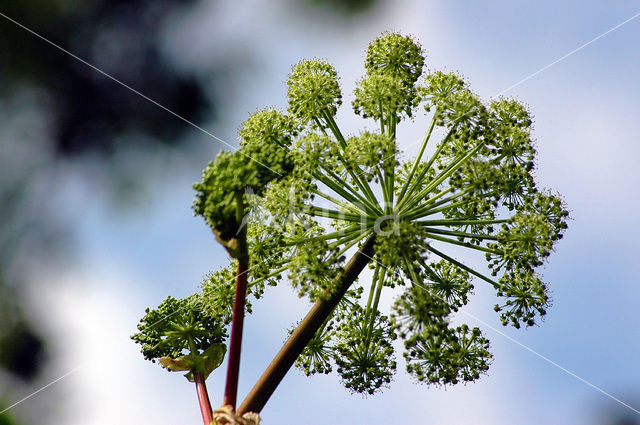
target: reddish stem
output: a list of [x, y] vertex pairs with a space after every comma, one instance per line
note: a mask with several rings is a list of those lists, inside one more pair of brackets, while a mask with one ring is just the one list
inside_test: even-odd
[[231, 331], [229, 355], [224, 401], [224, 405], [231, 405], [234, 410], [236, 406], [240, 359], [241, 348], [247, 284], [248, 264], [243, 261], [239, 261], [238, 266], [236, 292], [234, 305], [232, 327]]
[[213, 421], [213, 417], [212, 410], [206, 386], [205, 381], [204, 375], [200, 372], [194, 372], [194, 379], [196, 387], [197, 395], [203, 419], [204, 425], [210, 425]]

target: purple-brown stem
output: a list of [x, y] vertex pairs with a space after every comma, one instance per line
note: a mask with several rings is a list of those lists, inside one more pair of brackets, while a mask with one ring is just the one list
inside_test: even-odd
[[238, 266], [236, 292], [234, 304], [232, 327], [231, 332], [227, 374], [224, 399], [224, 405], [230, 405], [235, 410], [236, 404], [242, 338], [244, 313], [245, 313], [245, 301], [246, 297], [248, 264], [244, 261], [240, 260]]
[[204, 376], [202, 372], [194, 372], [194, 378], [198, 400], [203, 419], [204, 425], [210, 425], [213, 421], [213, 415], [211, 406], [205, 382]]

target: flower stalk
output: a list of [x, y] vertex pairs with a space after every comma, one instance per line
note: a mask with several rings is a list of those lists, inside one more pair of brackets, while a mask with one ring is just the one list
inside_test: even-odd
[[230, 405], [235, 409], [237, 397], [237, 393], [239, 374], [240, 359], [244, 317], [246, 300], [247, 280], [248, 264], [244, 261], [239, 261], [238, 265], [236, 294], [234, 304], [233, 317], [230, 341], [229, 358], [226, 381], [224, 401], [224, 405]]
[[204, 376], [202, 372], [195, 372], [194, 377], [197, 395], [198, 400], [203, 419], [204, 425], [210, 425], [213, 421], [213, 414], [208, 394]]
[[[224, 398], [224, 405], [229, 405], [235, 410], [236, 404], [239, 375], [241, 351], [243, 328], [245, 312], [248, 276], [249, 258], [246, 236], [246, 225], [239, 229], [237, 237], [238, 249], [235, 255], [238, 262], [235, 299], [234, 300], [233, 315], [230, 339], [228, 365]], [[243, 194], [236, 192], [235, 196], [236, 200], [236, 219], [238, 223], [242, 222], [243, 217], [246, 213], [244, 203]]]

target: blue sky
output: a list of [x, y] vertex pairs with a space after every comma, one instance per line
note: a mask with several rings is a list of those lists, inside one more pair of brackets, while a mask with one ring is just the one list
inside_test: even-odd
[[[563, 194], [572, 214], [569, 230], [544, 270], [545, 279], [551, 283], [554, 304], [542, 325], [525, 331], [501, 327], [492, 307], [492, 295], [480, 283], [467, 311], [640, 411], [640, 368], [636, 367], [640, 343], [638, 230], [633, 224], [640, 206], [640, 119], [640, 53], [640, 16], [506, 93], [528, 104], [534, 116], [538, 153], [538, 183]], [[58, 413], [62, 424], [144, 423], [165, 424], [200, 422], [192, 387], [182, 378], [144, 361], [128, 338], [145, 307], [159, 303], [167, 294], [180, 296], [195, 292], [204, 273], [226, 263], [225, 254], [199, 219], [193, 217], [189, 207], [193, 195], [190, 186], [221, 145], [195, 129], [190, 137], [201, 146], [201, 164], [175, 157], [138, 216], [115, 211], [95, 194], [90, 203], [82, 202], [89, 193], [82, 170], [72, 170], [59, 192], [60, 205], [84, 206], [61, 211], [79, 225], [80, 258], [59, 270], [34, 270], [55, 283], [42, 288], [42, 317], [54, 312], [48, 326], [61, 345], [48, 377], [56, 377], [92, 358], [91, 362], [50, 389], [69, 403], [70, 409]], [[310, 13], [301, 16], [284, 0], [268, 4], [222, 1], [177, 19], [179, 26], [166, 35], [167, 52], [174, 55], [177, 65], [207, 70], [220, 55], [241, 54], [226, 47], [242, 42], [255, 65], [236, 78], [233, 98], [220, 100], [226, 106], [220, 121], [206, 130], [235, 146], [235, 131], [250, 112], [268, 105], [285, 107], [285, 79], [291, 65], [304, 57], [326, 57], [340, 72], [346, 100], [339, 114], [340, 124], [353, 132], [363, 125], [349, 110], [349, 95], [362, 72], [363, 51], [370, 40], [386, 29], [415, 35], [426, 49], [428, 69], [457, 70], [467, 77], [473, 90], [486, 100], [640, 12], [636, 2], [429, 2], [394, 1], [353, 22]], [[264, 423], [297, 423], [534, 424], [607, 423], [600, 415], [609, 408], [640, 420], [640, 416], [490, 329], [465, 317], [467, 323], [484, 328], [496, 357], [489, 374], [476, 383], [444, 390], [416, 385], [404, 374], [402, 360], [392, 387], [380, 395], [364, 399], [344, 391], [336, 376], [308, 378], [292, 370], [263, 412]], [[285, 329], [301, 317], [307, 308], [285, 284], [271, 291], [247, 320], [239, 396], [246, 393], [285, 338]], [[409, 158], [416, 148], [414, 142], [425, 129], [420, 118], [400, 129], [400, 146]], [[224, 372], [215, 372], [208, 380], [213, 405], [220, 402]], [[96, 338], [96, 326], [105, 337]]]

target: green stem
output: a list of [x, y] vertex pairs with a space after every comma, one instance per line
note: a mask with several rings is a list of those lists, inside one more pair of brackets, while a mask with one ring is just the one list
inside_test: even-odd
[[358, 174], [355, 173], [349, 164], [348, 165], [340, 153], [339, 157], [343, 163], [347, 171], [353, 180], [356, 184], [362, 191], [365, 196], [373, 206], [377, 206], [378, 202], [371, 188], [366, 180], [360, 178], [363, 173], [361, 169], [358, 166]]
[[430, 246], [427, 246], [427, 249], [445, 260], [450, 262], [467, 271], [477, 277], [489, 283], [495, 287], [499, 287], [499, 283], [485, 276], [471, 268], [454, 259], [434, 248]]
[[354, 173], [352, 168], [346, 162], [340, 153], [339, 157], [343, 163], [347, 171], [353, 180], [363, 193], [372, 205], [376, 205], [377, 201], [366, 179], [361, 181], [360, 176], [362, 174], [362, 170], [358, 169], [358, 171], [361, 173], [359, 174]]
[[288, 266], [283, 266], [273, 271], [267, 275], [249, 282], [250, 285], [254, 285], [270, 278], [276, 276], [285, 271], [288, 269]]
[[499, 239], [495, 236], [491, 235], [486, 235], [470, 233], [466, 232], [449, 230], [433, 228], [424, 226], [423, 229], [431, 233], [441, 234], [445, 235], [456, 236], [473, 239], [494, 240]]
[[326, 127], [325, 125], [324, 127], [318, 118], [313, 118], [314, 121], [318, 127], [322, 132], [325, 136], [328, 136], [325, 129]]
[[427, 195], [441, 183], [463, 165], [470, 158], [479, 151], [483, 144], [479, 143], [464, 156], [458, 158], [448, 166], [435, 178], [428, 183], [420, 192], [404, 205], [399, 207], [400, 211], [404, 211], [409, 208], [411, 208], [418, 204], [423, 197]]
[[[384, 279], [386, 275], [386, 268], [383, 268], [379, 275], [377, 287], [375, 296], [372, 307], [371, 312], [374, 316], [376, 314], [379, 303], [382, 288], [384, 285]], [[370, 316], [370, 328], [373, 324], [374, 318]]]
[[347, 221], [352, 222], [361, 223], [366, 222], [366, 219], [375, 220], [375, 218], [370, 216], [348, 213], [343, 211], [331, 210], [330, 209], [317, 207], [312, 205], [308, 209], [308, 213], [313, 216], [323, 217], [328, 218]]
[[420, 285], [420, 281], [417, 276], [414, 267], [404, 255], [403, 257], [403, 261], [405, 264], [405, 266], [409, 272], [413, 284], [416, 285]]
[[352, 226], [345, 229], [340, 230], [329, 234], [323, 235], [320, 237], [312, 238], [312, 240], [315, 239], [327, 240], [330, 239], [337, 239], [350, 236], [356, 233], [362, 233], [362, 226]]
[[417, 205], [414, 209], [408, 211], [404, 211], [404, 215], [408, 217], [417, 211], [434, 206], [432, 205], [440, 198], [455, 189], [451, 185], [447, 188], [442, 190], [428, 199], [422, 203]]
[[435, 161], [439, 156], [442, 151], [445, 147], [449, 138], [453, 133], [455, 126], [451, 128], [451, 129], [443, 139], [438, 145], [434, 153], [415, 179], [415, 181], [409, 183], [410, 185], [408, 191], [403, 198], [402, 202], [398, 202], [398, 207], [401, 207], [407, 200], [412, 198], [412, 194], [422, 185], [425, 177], [428, 172]]
[[403, 197], [404, 196], [415, 173], [418, 167], [428, 142], [431, 136], [432, 132], [435, 127], [436, 118], [436, 114], [433, 115], [429, 128], [425, 137], [423, 141], [417, 156], [413, 163], [412, 167], [409, 173], [398, 197], [398, 202], [402, 201]]
[[388, 214], [388, 209], [390, 200], [388, 192], [388, 187], [386, 183], [386, 171], [384, 172], [384, 176], [380, 169], [380, 167], [376, 167], [376, 171], [379, 178], [383, 196], [384, 208], [385, 214]]
[[[359, 193], [344, 180], [330, 170], [325, 167], [323, 167], [330, 176], [325, 176], [318, 172], [313, 174], [316, 178], [329, 187], [337, 193], [342, 195], [346, 199], [352, 199], [352, 202], [356, 204], [361, 203], [367, 211], [372, 212], [380, 211], [376, 201], [375, 200], [375, 196], [373, 201], [364, 197]], [[345, 187], [350, 193], [350, 195], [345, 191]], [[331, 177], [333, 180], [326, 177]]]
[[[338, 153], [338, 157], [355, 183], [362, 191], [372, 204], [376, 204], [377, 201], [368, 183], [364, 180], [360, 179], [362, 172], [358, 166], [356, 175], [341, 153]], [[338, 141], [343, 150], [346, 148], [346, 141], [333, 117], [328, 110], [323, 111], [323, 116], [329, 127]]]
[[387, 208], [386, 213], [390, 215], [393, 212], [394, 208], [393, 204], [394, 200], [394, 189], [393, 191], [395, 176], [393, 171], [389, 174], [388, 179], [388, 189], [389, 203]]
[[377, 310], [381, 294], [382, 287], [384, 286], [384, 280], [386, 273], [386, 267], [383, 267], [379, 273], [376, 287], [376, 291], [372, 306], [370, 310], [368, 320], [365, 316], [365, 319], [368, 323], [366, 330], [366, 335], [365, 340], [364, 347], [367, 351], [369, 349], [369, 345], [378, 310]]
[[351, 194], [347, 191], [341, 186], [334, 181], [329, 178], [318, 172], [313, 172], [314, 177], [324, 184], [336, 193], [356, 206], [363, 206], [367, 212], [375, 214], [377, 214], [376, 208], [372, 206], [370, 202], [364, 198], [359, 194], [352, 189], [349, 185], [345, 184], [345, 186], [351, 190]]
[[189, 345], [190, 354], [196, 355], [200, 352], [199, 351], [193, 337], [189, 336], [187, 338], [188, 347]]
[[366, 212], [366, 208], [360, 208], [360, 205], [356, 205], [347, 202], [341, 201], [329, 195], [322, 192], [317, 189], [313, 189], [312, 192], [329, 201], [333, 203], [337, 206], [341, 207], [354, 213]]
[[341, 250], [335, 255], [338, 257], [340, 256], [362, 239], [362, 238], [367, 237], [372, 233], [373, 233], [373, 229], [367, 229], [364, 231], [356, 237], [351, 240], [351, 242], [345, 244]]
[[347, 237], [351, 235], [362, 231], [362, 226], [351, 226], [351, 227], [344, 229], [328, 234], [321, 235], [313, 237], [303, 238], [293, 240], [289, 240], [285, 242], [278, 244], [278, 246], [294, 246], [303, 244], [309, 241], [324, 240], [334, 239], [339, 239], [342, 237]]
[[323, 113], [325, 119], [329, 127], [333, 131], [334, 135], [343, 149], [346, 147], [346, 141], [333, 117], [326, 109]]
[[[469, 200], [463, 200], [461, 201], [455, 202], [436, 208], [429, 208], [425, 209], [422, 213], [418, 214], [415, 213], [410, 215], [405, 215], [409, 220], [421, 217], [425, 217], [431, 215], [464, 205], [470, 202]], [[434, 205], [434, 207], [438, 205]]]
[[[437, 198], [440, 193], [435, 195], [424, 203], [404, 212], [403, 216], [410, 220], [433, 214], [432, 211], [438, 207], [463, 196], [472, 191], [472, 189], [468, 189], [458, 193], [446, 198], [439, 201], [435, 202]], [[463, 203], [469, 202], [467, 201], [460, 201]], [[460, 203], [456, 203], [456, 205], [460, 205]]]
[[[395, 168], [395, 167], [389, 170], [385, 169], [385, 181], [387, 185], [388, 202], [385, 206], [385, 210], [386, 214], [390, 215], [393, 211], [394, 193]], [[395, 138], [394, 141], [394, 150], [396, 150], [395, 143]]]
[[397, 117], [394, 112], [394, 114], [392, 118], [392, 137], [395, 141], [396, 137], [396, 130], [398, 121]]
[[371, 305], [373, 298], [375, 290], [375, 286], [377, 282], [378, 275], [380, 268], [380, 263], [376, 263], [370, 289], [367, 303], [364, 316], [365, 320], [369, 316]]
[[480, 251], [487, 253], [496, 254], [503, 254], [499, 251], [481, 246], [471, 244], [467, 242], [461, 242], [457, 240], [445, 238], [434, 234], [430, 232], [427, 237], [436, 240], [472, 249]]
[[414, 222], [421, 225], [430, 226], [453, 226], [476, 225], [485, 225], [500, 224], [505, 223], [511, 221], [507, 219], [485, 220], [467, 220], [445, 219], [441, 220], [430, 220], [416, 221]]

